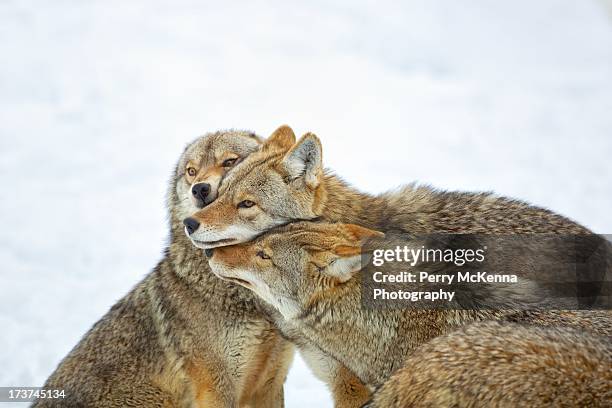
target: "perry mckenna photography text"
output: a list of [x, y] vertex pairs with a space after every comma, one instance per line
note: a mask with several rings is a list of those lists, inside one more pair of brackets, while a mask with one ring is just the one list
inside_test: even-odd
[[465, 309], [484, 308], [490, 309], [589, 308], [610, 308], [610, 269], [612, 261], [610, 240], [602, 236], [497, 236], [496, 235], [431, 235], [419, 237], [396, 235], [368, 243], [362, 258], [362, 302], [366, 308], [447, 308]]

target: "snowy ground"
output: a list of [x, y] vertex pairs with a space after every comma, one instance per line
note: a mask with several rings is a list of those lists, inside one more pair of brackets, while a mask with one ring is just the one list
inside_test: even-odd
[[[0, 7], [0, 234], [0, 385], [40, 385], [86, 330], [158, 261], [166, 238], [164, 196], [169, 172], [186, 142], [205, 131], [220, 128], [249, 128], [266, 135], [281, 123], [290, 123], [297, 132], [314, 131], [322, 138], [326, 164], [361, 188], [375, 193], [415, 179], [444, 188], [495, 191], [546, 206], [571, 217], [601, 233], [612, 233], [610, 210], [612, 195], [612, 23], [600, 2], [567, 0], [467, 1], [432, 0], [393, 2], [313, 1], [294, 4], [278, 1], [223, 2], [95, 1], [1, 1]], [[287, 382], [287, 407], [330, 406], [329, 395], [298, 358]]]

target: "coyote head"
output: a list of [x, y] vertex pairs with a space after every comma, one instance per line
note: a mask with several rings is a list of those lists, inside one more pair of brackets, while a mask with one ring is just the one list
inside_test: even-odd
[[221, 180], [241, 161], [251, 153], [257, 150], [262, 143], [262, 139], [250, 132], [244, 131], [219, 131], [221, 132], [210, 133], [198, 138], [187, 146], [178, 162], [173, 179], [173, 189], [170, 193], [170, 205], [178, 222], [214, 201], [217, 197]]
[[[221, 186], [218, 199], [210, 205], [197, 212], [185, 221], [187, 232], [195, 245], [201, 248], [209, 248], [249, 241], [258, 235], [274, 227], [296, 220], [309, 220], [319, 216], [323, 193], [321, 182], [323, 172], [321, 143], [315, 135], [309, 133], [303, 136], [297, 143], [293, 131], [287, 126], [281, 126], [263, 144], [259, 151], [251, 155], [229, 174]], [[190, 229], [188, 224], [197, 227]]]
[[352, 224], [299, 222], [275, 229], [251, 242], [217, 248], [212, 251], [209, 261], [213, 273], [223, 279], [235, 282], [251, 290], [282, 313], [286, 319], [297, 317], [315, 298], [333, 296], [336, 290], [353, 277], [355, 272], [361, 269], [361, 257], [362, 245], [367, 239], [384, 235], [385, 234]]

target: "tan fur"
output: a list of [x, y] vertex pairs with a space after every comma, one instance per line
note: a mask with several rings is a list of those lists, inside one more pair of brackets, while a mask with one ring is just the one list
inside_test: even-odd
[[220, 247], [215, 250], [215, 255], [221, 258], [230, 266], [238, 268], [245, 265], [249, 265], [249, 262], [253, 260], [253, 261], [258, 262], [258, 258], [256, 256], [257, 251], [258, 253], [258, 248], [254, 246], [239, 245], [233, 246]]
[[[367, 309], [362, 303], [362, 292], [361, 256], [349, 250], [348, 256], [344, 248], [358, 248], [363, 238], [380, 235], [364, 228], [342, 224], [299, 222], [272, 230], [251, 242], [215, 249], [209, 261], [213, 272], [223, 279], [237, 282], [252, 290], [280, 312], [281, 316], [275, 319], [282, 332], [294, 341], [303, 339], [343, 365], [366, 385], [373, 388], [381, 385], [402, 365], [403, 359], [417, 348], [435, 338], [472, 323], [487, 320], [501, 320], [541, 326], [579, 328], [595, 335], [612, 336], [612, 311], [516, 311], [493, 309], [485, 303], [474, 309], [453, 308], [445, 309], [430, 309], [415, 307], [403, 309]], [[512, 252], [503, 263], [517, 269], [507, 271], [519, 274], [521, 265], [512, 261]], [[402, 270], [406, 265], [397, 265]]]
[[403, 368], [397, 371], [376, 393], [368, 407], [394, 408], [415, 407], [515, 407], [519, 406], [540, 407], [612, 407], [612, 349], [610, 337], [601, 337], [566, 328], [546, 328], [494, 322], [473, 324], [450, 334], [435, 339], [417, 349], [406, 360]]
[[[565, 234], [590, 234], [588, 229], [564, 217], [547, 210], [519, 201], [497, 196], [490, 193], [471, 193], [439, 191], [426, 186], [408, 185], [396, 191], [375, 196], [359, 192], [329, 172], [323, 171], [321, 143], [314, 134], [305, 134], [297, 143], [292, 131], [283, 125], [264, 145], [260, 151], [249, 156], [225, 180], [221, 187], [218, 200], [192, 215], [202, 224], [193, 235], [203, 247], [210, 248], [236, 243], [246, 242], [275, 227], [292, 221], [319, 219], [325, 221], [350, 223], [385, 232], [394, 231], [412, 234], [429, 233], [514, 234], [548, 233]], [[426, 321], [426, 327], [418, 329], [414, 327], [408, 330], [406, 339], [410, 347], [415, 347], [430, 339], [471, 321], [489, 318], [496, 313], [486, 311], [431, 314], [428, 310], [413, 316], [415, 322]], [[330, 329], [327, 333], [330, 340], [336, 339], [339, 348], [358, 339], [362, 342], [352, 350], [365, 353], [380, 336], [368, 333], [366, 324], [361, 332], [355, 330], [340, 334]], [[325, 351], [336, 361], [343, 363], [354, 372], [362, 370], [371, 374], [359, 376], [367, 384], [380, 384], [395, 365], [370, 372], [375, 367], [360, 360], [359, 367], [340, 360], [331, 352]], [[337, 296], [337, 289], [319, 292], [315, 298], [310, 293], [308, 299], [319, 304], [322, 312], [327, 306], [320, 295]], [[240, 201], [248, 199], [256, 204], [249, 208], [239, 208]], [[318, 285], [331, 288], [331, 279], [317, 279]], [[307, 344], [318, 343], [318, 333], [313, 333], [311, 338], [303, 341]], [[349, 304], [350, 315], [356, 315], [357, 304]], [[284, 327], [285, 332], [292, 332], [295, 327]], [[300, 338], [299, 329], [292, 341]], [[290, 305], [285, 311], [292, 313]]]
[[193, 385], [194, 398], [198, 407], [223, 406], [224, 402], [222, 394], [218, 391], [215, 383], [214, 376], [209, 370], [208, 365], [206, 362], [192, 360], [186, 364], [185, 368], [187, 376], [191, 381]]
[[[65, 389], [67, 398], [61, 402], [38, 400], [33, 406], [100, 407], [144, 406], [149, 407], [283, 407], [283, 385], [293, 354], [291, 344], [282, 338], [259, 306], [260, 301], [249, 291], [239, 286], [218, 279], [212, 275], [202, 251], [194, 247], [183, 231], [183, 219], [198, 209], [190, 190], [193, 183], [204, 180], [212, 182], [229, 171], [220, 164], [230, 155], [243, 158], [258, 148], [262, 140], [248, 132], [229, 131], [209, 134], [198, 139], [188, 146], [180, 159], [172, 179], [168, 196], [170, 216], [170, 241], [163, 258], [150, 274], [122, 299], [90, 330], [61, 363], [45, 384], [46, 388]], [[197, 166], [197, 176], [189, 177], [186, 173], [189, 166]], [[218, 183], [212, 189], [216, 195]]]
[[295, 135], [292, 129], [287, 125], [282, 125], [274, 131], [267, 140], [264, 149], [278, 149], [282, 151], [288, 150], [294, 145], [295, 141]]
[[[335, 407], [346, 408], [359, 407], [369, 400], [370, 396], [370, 392], [366, 386], [348, 369], [336, 361], [323, 354], [320, 350], [310, 347], [310, 344], [304, 344], [301, 340], [296, 343], [303, 355], [306, 348], [309, 354], [316, 355], [315, 359], [323, 361], [322, 365], [326, 367], [311, 367], [315, 373], [319, 372], [318, 377], [327, 384], [332, 394], [334, 401]], [[215, 250], [214, 256], [224, 260], [229, 265], [234, 268], [239, 268], [247, 264], [252, 260], [256, 262], [264, 262], [256, 255], [260, 247], [240, 245], [241, 246], [234, 246], [220, 247]], [[228, 277], [226, 280], [235, 282], [250, 288], [244, 281], [235, 281]], [[295, 341], [291, 333], [284, 334], [290, 339]], [[320, 373], [321, 370], [327, 371], [324, 373]], [[310, 361], [306, 359], [307, 363]]]
[[[328, 221], [355, 224], [381, 231], [395, 230], [413, 234], [426, 233], [500, 234], [521, 233], [589, 234], [588, 229], [558, 214], [520, 201], [497, 196], [491, 193], [476, 193], [439, 191], [427, 186], [407, 185], [395, 191], [375, 196], [360, 192], [329, 172], [323, 171], [321, 143], [315, 135], [308, 133], [296, 142], [292, 131], [284, 125], [265, 143], [261, 150], [251, 155], [236, 167], [221, 186], [218, 199], [210, 205], [194, 213], [193, 217], [202, 224], [192, 237], [209, 244], [202, 247], [214, 247], [247, 241], [276, 226], [295, 220], [308, 220], [318, 218]], [[251, 208], [239, 208], [239, 202], [249, 199], [256, 204]]]
[[335, 407], [340, 408], [360, 407], [365, 403], [370, 400], [371, 396], [370, 390], [347, 368], [342, 365], [340, 365], [334, 382], [331, 384], [332, 388], [332, 393], [335, 399], [334, 403]]

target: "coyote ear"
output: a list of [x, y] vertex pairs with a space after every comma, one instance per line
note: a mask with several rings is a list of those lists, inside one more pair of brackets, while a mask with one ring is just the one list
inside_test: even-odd
[[352, 239], [360, 243], [368, 239], [373, 238], [381, 238], [386, 235], [382, 232], [374, 230], [354, 224], [344, 224], [344, 228], [346, 232], [350, 235]]
[[384, 233], [353, 224], [344, 224], [342, 226], [349, 236], [348, 240], [349, 244], [339, 245], [335, 246], [332, 250], [339, 258], [328, 267], [330, 270], [329, 274], [335, 276], [342, 282], [349, 280], [352, 276], [364, 266], [369, 264], [372, 254], [361, 245], [368, 239], [376, 237], [384, 237]]
[[351, 255], [341, 256], [325, 267], [323, 273], [334, 278], [343, 283], [351, 279], [357, 271], [361, 270], [361, 264], [362, 258], [360, 253]]
[[316, 188], [319, 184], [322, 171], [322, 147], [320, 141], [317, 136], [311, 133], [307, 133], [292, 147], [283, 159], [283, 163], [287, 171], [292, 179], [303, 177], [306, 184], [311, 188]]
[[257, 142], [258, 145], [263, 145], [265, 141], [266, 140], [255, 133], [254, 132], [250, 132], [248, 135], [248, 137], [249, 137]]
[[277, 149], [281, 149], [285, 151], [289, 150], [296, 142], [296, 138], [294, 133], [292, 129], [287, 125], [282, 125], [274, 131], [270, 137], [263, 143], [263, 149], [269, 149], [273, 148]]

